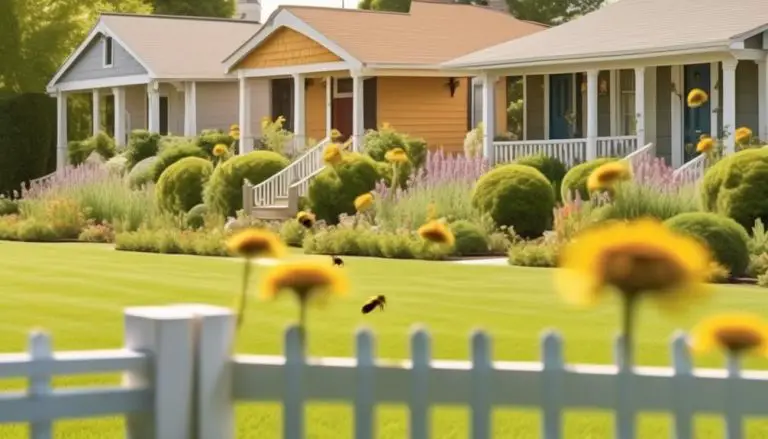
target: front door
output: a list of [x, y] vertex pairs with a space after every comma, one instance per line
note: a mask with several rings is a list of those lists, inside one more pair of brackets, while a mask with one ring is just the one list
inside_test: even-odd
[[[160, 96], [159, 99], [159, 134], [164, 135], [168, 135], [169, 119], [169, 102], [167, 96]], [[147, 114], [146, 126], [149, 127], [149, 98], [146, 101], [146, 116]], [[113, 127], [114, 130], [114, 124]]]
[[346, 141], [352, 135], [353, 125], [353, 82], [352, 78], [338, 78], [334, 80], [333, 89], [332, 127], [339, 131], [342, 135], [340, 141]]
[[570, 113], [575, 111], [573, 104], [573, 74], [559, 74], [557, 75], [550, 75], [550, 116], [549, 135], [550, 139], [566, 139], [571, 138], [572, 124], [575, 120], [575, 116]]
[[271, 114], [272, 120], [276, 120], [280, 116], [285, 117], [284, 129], [293, 132], [293, 82], [291, 78], [271, 79]]
[[[708, 101], [698, 108], [690, 108], [685, 104], [684, 123], [684, 144], [695, 146], [684, 149], [686, 162], [696, 155], [695, 147], [701, 135], [711, 133], [711, 107]], [[692, 89], [697, 88], [704, 90], [708, 95], [711, 89], [710, 78], [710, 64], [685, 65], [685, 93], [682, 99], [686, 99], [688, 94]]]

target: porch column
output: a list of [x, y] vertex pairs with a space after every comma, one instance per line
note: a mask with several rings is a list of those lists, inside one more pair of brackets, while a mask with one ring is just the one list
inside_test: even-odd
[[196, 92], [196, 82], [185, 82], [184, 87], [184, 135], [188, 137], [196, 136], [197, 132]]
[[239, 77], [239, 118], [238, 123], [240, 130], [239, 150], [237, 154], [241, 155], [246, 154], [253, 151], [254, 141], [251, 120], [251, 90], [249, 77]]
[[101, 131], [101, 110], [100, 105], [101, 95], [99, 89], [93, 89], [92, 92], [92, 135], [95, 136]]
[[57, 166], [56, 167], [57, 171], [66, 167], [67, 163], [67, 149], [68, 139], [67, 116], [67, 95], [63, 92], [59, 90], [57, 93], [57, 156]]
[[306, 143], [306, 76], [302, 74], [293, 74], [294, 94], [294, 109], [293, 113], [294, 137], [294, 153], [299, 153], [304, 150]]
[[715, 139], [719, 139], [721, 135], [719, 123], [719, 118], [720, 98], [717, 86], [720, 79], [720, 75], [719, 62], [714, 62], [710, 64], [710, 83], [709, 98], [711, 111], [710, 132], [710, 136]]
[[484, 127], [483, 138], [483, 156], [489, 165], [495, 163], [493, 143], [496, 129], [495, 110], [495, 83], [497, 78], [493, 75], [485, 73], [482, 77], [483, 85], [482, 89], [483, 99], [482, 115]]
[[112, 89], [114, 98], [114, 137], [117, 146], [123, 146], [127, 144], [126, 133], [126, 108], [125, 87], [116, 87]]
[[587, 160], [592, 160], [596, 158], [598, 153], [597, 148], [598, 126], [598, 80], [599, 70], [589, 70], [587, 73], [587, 144], [586, 155]]
[[609, 72], [609, 77], [610, 121], [610, 136], [619, 136], [619, 119], [618, 115], [620, 110], [619, 103], [619, 84], [618, 77], [619, 71], [615, 69], [611, 69]]
[[160, 104], [159, 83], [153, 82], [148, 85], [148, 130], [152, 133], [160, 133]]
[[353, 81], [353, 134], [353, 150], [357, 152], [361, 151], [364, 132], [364, 89], [363, 85], [364, 79], [359, 73], [353, 73], [352, 77]]
[[727, 155], [735, 152], [735, 145], [736, 115], [736, 68], [738, 64], [738, 60], [728, 60], [723, 62], [723, 78], [722, 82], [723, 92], [723, 118], [724, 140], [724, 151]]
[[332, 101], [332, 90], [334, 78], [330, 76], [325, 78], [326, 92], [326, 129], [326, 137], [330, 139], [331, 133], [333, 129]]
[[757, 61], [758, 69], [758, 89], [759, 109], [758, 113], [759, 117], [758, 132], [759, 138], [763, 141], [768, 141], [768, 59], [764, 59]]
[[671, 163], [674, 168], [678, 168], [683, 165], [684, 156], [683, 151], [683, 125], [684, 121], [683, 116], [684, 107], [686, 100], [683, 77], [683, 66], [679, 65], [673, 65], [670, 69], [670, 79], [672, 87], [671, 92], [670, 126], [671, 128]]
[[635, 70], [635, 102], [636, 124], [636, 128], [637, 144], [638, 148], [644, 146], [646, 142], [645, 139], [645, 67], [637, 67]]

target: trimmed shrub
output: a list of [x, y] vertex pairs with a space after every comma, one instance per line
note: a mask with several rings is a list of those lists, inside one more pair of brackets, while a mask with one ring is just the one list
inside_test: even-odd
[[700, 212], [692, 212], [678, 215], [666, 221], [665, 225], [675, 231], [699, 239], [711, 249], [714, 259], [730, 271], [733, 276], [739, 276], [744, 274], [749, 264], [748, 235], [746, 231], [742, 226], [732, 219], [712, 213]]
[[768, 221], [768, 199], [765, 195], [765, 189], [768, 185], [768, 149], [761, 148], [757, 149], [746, 149], [726, 157], [706, 171], [701, 190], [703, 204], [706, 209], [734, 219], [746, 229], [750, 229], [754, 225], [756, 220], [760, 219], [764, 222]]
[[130, 134], [126, 152], [127, 165], [128, 169], [131, 169], [143, 160], [149, 157], [156, 156], [158, 152], [161, 136], [156, 133], [151, 133], [146, 130], [133, 130]]
[[190, 142], [188, 143], [181, 143], [175, 144], [166, 148], [157, 156], [157, 160], [153, 167], [153, 181], [157, 182], [165, 169], [182, 159], [188, 157], [208, 158], [208, 155], [200, 147]]
[[160, 208], [173, 213], [187, 212], [195, 206], [201, 203], [203, 188], [214, 170], [211, 161], [197, 157], [186, 157], [169, 166], [158, 179], [155, 191], [158, 204]]
[[488, 243], [482, 229], [477, 225], [465, 220], [460, 220], [449, 225], [455, 237], [454, 253], [458, 256], [466, 256], [487, 255], [489, 252]]
[[127, 159], [124, 154], [120, 154], [115, 156], [108, 160], [105, 164], [107, 168], [112, 172], [119, 174], [123, 174], [126, 170], [127, 164]]
[[237, 210], [242, 209], [242, 189], [245, 178], [254, 184], [260, 183], [286, 167], [289, 163], [288, 159], [272, 151], [254, 151], [247, 154], [234, 157], [216, 167], [204, 192], [205, 203], [211, 211], [224, 216], [234, 216]]
[[389, 126], [383, 126], [378, 131], [374, 130], [367, 131], [363, 139], [363, 143], [362, 148], [364, 152], [378, 162], [384, 162], [386, 153], [388, 151], [395, 148], [401, 148], [407, 151], [406, 137]]
[[318, 220], [323, 220], [330, 224], [335, 224], [339, 222], [339, 214], [355, 214], [354, 199], [359, 195], [374, 189], [376, 183], [381, 177], [377, 169], [377, 165], [371, 157], [354, 153], [347, 153], [340, 164], [334, 167], [327, 167], [317, 175], [310, 184], [308, 194], [312, 210]]
[[578, 192], [583, 200], [589, 199], [590, 197], [587, 187], [587, 181], [591, 172], [603, 164], [618, 160], [615, 158], [599, 158], [594, 160], [585, 162], [575, 166], [566, 173], [562, 180], [560, 189], [561, 193], [561, 199], [568, 199], [571, 192]]
[[208, 212], [207, 206], [204, 204], [198, 204], [191, 208], [187, 213], [185, 217], [185, 222], [186, 226], [192, 229], [198, 229], [204, 226], [205, 222], [205, 217]]
[[406, 139], [406, 150], [411, 162], [413, 169], [417, 170], [423, 167], [426, 161], [428, 150], [428, 146], [425, 140], [421, 138]]
[[131, 168], [127, 178], [129, 186], [134, 189], [141, 187], [153, 181], [154, 170], [154, 166], [158, 158], [154, 156], [144, 159]]
[[213, 157], [213, 148], [218, 144], [224, 144], [229, 147], [234, 141], [234, 138], [226, 134], [219, 130], [212, 130], [203, 130], [197, 140], [197, 146], [203, 150], [209, 157]]
[[538, 170], [549, 180], [553, 187], [557, 198], [561, 200], [560, 186], [561, 188], [562, 181], [567, 172], [565, 165], [560, 160], [555, 157], [548, 156], [543, 154], [535, 155], [524, 157], [516, 161], [517, 164], [530, 166]]
[[9, 215], [14, 215], [19, 213], [19, 207], [17, 202], [4, 197], [0, 196], [0, 216]]
[[536, 169], [529, 166], [514, 164], [510, 164], [495, 168], [480, 178], [477, 183], [473, 192], [472, 201], [473, 205], [483, 213], [488, 213], [497, 225], [512, 227], [516, 233], [525, 238], [538, 237], [551, 227], [553, 219], [553, 209], [555, 205], [555, 197], [553, 187], [544, 175]]

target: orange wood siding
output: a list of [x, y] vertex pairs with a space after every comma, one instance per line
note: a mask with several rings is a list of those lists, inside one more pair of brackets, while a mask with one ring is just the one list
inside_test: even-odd
[[324, 81], [319, 78], [313, 78], [311, 85], [308, 85], [305, 97], [306, 113], [306, 125], [307, 139], [314, 139], [317, 143], [324, 138], [326, 133], [326, 86]]
[[495, 128], [496, 134], [505, 134], [508, 128], [507, 111], [507, 94], [506, 77], [502, 77], [497, 81], [495, 90], [496, 120], [496, 126]]
[[317, 42], [302, 34], [286, 27], [282, 27], [275, 32], [238, 64], [237, 68], [263, 68], [311, 64], [342, 61], [339, 57]]
[[378, 77], [377, 113], [378, 125], [388, 123], [396, 130], [414, 137], [424, 138], [432, 150], [442, 147], [447, 151], [456, 152], [463, 150], [463, 141], [467, 130], [468, 110], [467, 93], [468, 81], [464, 77], [452, 98], [447, 85], [448, 78], [422, 77]]

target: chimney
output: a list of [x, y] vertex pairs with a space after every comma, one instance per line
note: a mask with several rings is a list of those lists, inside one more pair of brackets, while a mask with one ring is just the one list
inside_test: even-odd
[[488, 5], [491, 9], [506, 13], [509, 13], [509, 7], [507, 1], [508, 0], [488, 0]]
[[250, 21], [261, 22], [261, 7], [260, 0], [237, 0], [235, 18]]

